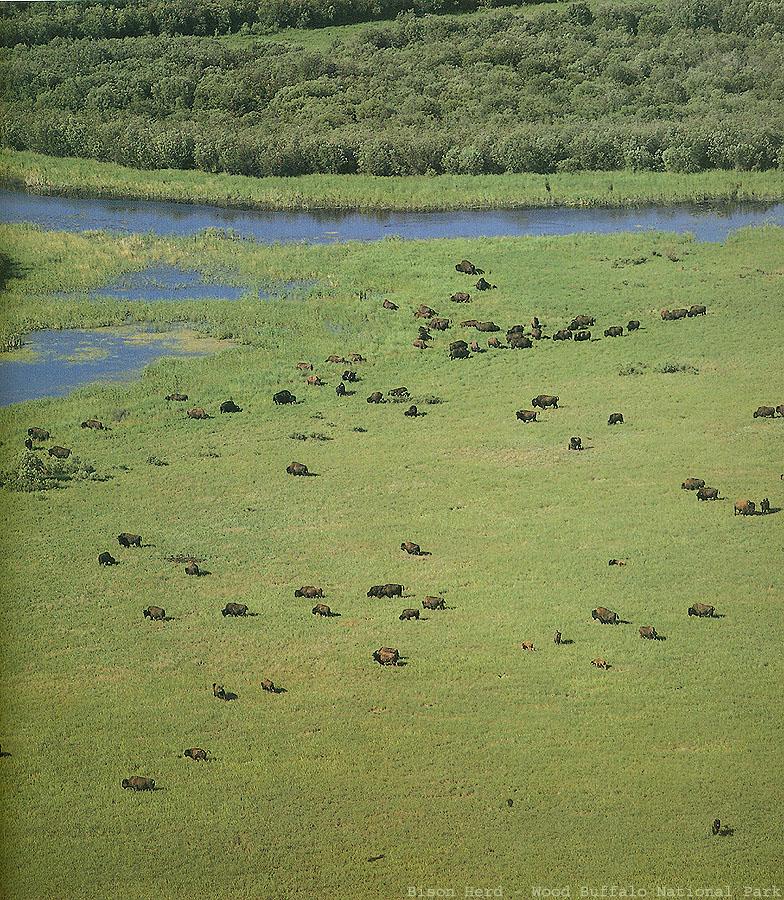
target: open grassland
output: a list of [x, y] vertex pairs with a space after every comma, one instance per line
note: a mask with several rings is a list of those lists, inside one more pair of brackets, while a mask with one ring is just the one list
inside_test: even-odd
[[688, 174], [626, 171], [535, 174], [402, 176], [344, 175], [305, 175], [294, 177], [253, 177], [173, 169], [140, 170], [109, 163], [4, 150], [0, 152], [0, 182], [36, 193], [128, 199], [148, 199], [190, 203], [202, 202], [225, 207], [289, 210], [325, 209], [408, 210], [503, 209], [558, 206], [581, 207], [620, 207], [656, 203], [694, 203], [710, 201], [775, 201], [784, 198], [784, 169], [765, 172], [718, 170]]
[[[0, 782], [4, 889], [15, 898], [368, 898], [408, 896], [409, 886], [454, 889], [460, 898], [467, 884], [529, 895], [532, 885], [635, 885], [639, 888], [769, 885], [780, 863], [782, 590], [779, 575], [784, 515], [733, 517], [732, 500], [768, 496], [774, 509], [784, 507], [781, 456], [784, 421], [751, 418], [759, 403], [784, 403], [781, 363], [782, 229], [742, 231], [722, 247], [665, 235], [381, 243], [325, 247], [266, 247], [209, 237], [176, 243], [5, 230], [13, 268], [4, 303], [12, 315], [40, 324], [73, 324], [68, 301], [45, 299], [47, 289], [89, 289], [105, 277], [156, 257], [231, 269], [247, 280], [316, 273], [323, 286], [301, 302], [179, 305], [172, 313], [218, 329], [244, 309], [248, 345], [201, 361], [162, 361], [135, 384], [86, 388], [63, 400], [34, 402], [0, 411], [0, 469], [14, 468], [28, 426], [40, 425], [105, 478], [32, 493], [2, 491], [3, 630]], [[505, 328], [538, 314], [551, 333], [579, 312], [597, 316], [595, 335], [635, 317], [643, 327], [628, 337], [484, 353], [450, 363], [446, 343], [475, 334], [455, 326], [424, 352], [414, 350], [412, 309], [423, 301], [449, 317], [491, 319]], [[485, 268], [498, 288], [458, 307], [447, 298], [475, 281], [453, 271], [463, 255]], [[342, 367], [322, 363], [328, 354], [364, 353], [356, 396], [338, 399], [333, 391]], [[402, 404], [367, 405], [366, 395], [406, 384], [426, 417], [405, 419]], [[513, 414], [541, 392], [559, 394], [561, 407], [524, 426]], [[318, 584], [340, 617], [317, 620], [293, 589]], [[397, 616], [428, 594], [442, 594], [451, 608], [405, 624]], [[702, 504], [679, 486], [686, 476], [702, 476], [729, 500]], [[162, 400], [177, 388], [215, 415], [206, 422], [187, 421], [184, 406]], [[706, 303], [708, 316], [663, 324], [658, 308]], [[382, 670], [369, 657], [378, 646], [397, 646], [409, 664]], [[405, 600], [368, 600], [367, 587], [387, 581], [405, 584]], [[130, 773], [154, 777], [162, 790], [136, 796], [119, 788]], [[167, 556], [199, 556], [210, 575], [191, 579]], [[306, 389], [294, 364], [309, 359], [329, 385]], [[231, 621], [219, 614], [226, 601], [246, 602], [259, 616]], [[603, 604], [633, 624], [601, 627], [589, 614]], [[722, 619], [692, 619], [685, 612], [695, 600], [714, 604]], [[148, 305], [97, 301], [111, 321]], [[114, 537], [123, 530], [142, 533], [145, 547], [123, 551]], [[292, 459], [306, 463], [319, 477], [294, 479], [284, 473]], [[154, 624], [141, 617], [147, 604], [163, 606], [173, 620]], [[276, 409], [270, 395], [291, 388], [303, 402]], [[399, 550], [401, 540], [417, 540], [432, 556], [411, 558]], [[215, 680], [239, 695], [231, 704], [211, 697]], [[208, 764], [181, 758], [190, 745], [211, 751]], [[640, 641], [641, 624], [653, 624], [667, 641]], [[708, 836], [717, 815], [735, 832], [725, 838]], [[219, 416], [217, 405], [231, 395], [244, 412]], [[111, 426], [103, 433], [78, 428], [91, 415]], [[95, 556], [107, 549], [120, 565], [100, 570]], [[260, 692], [265, 676], [287, 689], [277, 696]], [[571, 435], [583, 436], [584, 453], [565, 450]], [[293, 440], [294, 433], [323, 433], [333, 440]], [[699, 373], [661, 374], [668, 362]], [[626, 425], [607, 428], [613, 411], [624, 412]], [[609, 660], [609, 672], [589, 665], [596, 655]], [[398, 313], [380, 308], [384, 296], [400, 304]], [[555, 628], [574, 643], [553, 647]], [[608, 568], [610, 557], [629, 558], [625, 568]], [[87, 301], [69, 301], [89, 321]]]

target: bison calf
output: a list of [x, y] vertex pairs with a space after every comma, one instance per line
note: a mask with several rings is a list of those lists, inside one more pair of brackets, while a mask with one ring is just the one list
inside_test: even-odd
[[140, 776], [132, 776], [129, 778], [123, 779], [121, 783], [122, 788], [137, 791], [151, 791], [155, 789], [155, 781], [151, 778]]
[[184, 751], [183, 756], [191, 759], [195, 761], [207, 761], [208, 758], [207, 753], [204, 749], [198, 748], [189, 748]]
[[143, 611], [143, 616], [151, 620], [160, 621], [164, 621], [166, 618], [166, 614], [165, 609], [157, 606], [150, 606]]
[[390, 665], [397, 666], [401, 656], [396, 648], [381, 647], [373, 653], [373, 659], [381, 665], [386, 666]]
[[520, 646], [522, 650], [527, 651], [535, 651], [534, 641], [523, 641]]
[[98, 561], [99, 565], [104, 566], [109, 566], [117, 564], [117, 560], [107, 551], [101, 552], [98, 557]]
[[403, 610], [399, 618], [400, 621], [406, 621], [414, 619], [418, 621], [420, 617], [419, 610], [410, 608], [408, 608]]
[[142, 537], [139, 535], [128, 533], [120, 533], [117, 538], [119, 545], [128, 548], [132, 546], [141, 547]]
[[639, 631], [640, 637], [644, 639], [658, 639], [658, 635], [655, 628], [652, 626], [640, 626]]

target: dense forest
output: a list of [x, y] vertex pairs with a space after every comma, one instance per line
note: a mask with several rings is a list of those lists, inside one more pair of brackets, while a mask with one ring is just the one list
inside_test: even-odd
[[[505, 9], [503, 3], [456, 0], [341, 0], [168, 2], [38, 4], [11, 8], [0, 22], [0, 38], [7, 46], [2, 65], [5, 105], [0, 137], [5, 147], [104, 160], [139, 168], [186, 168], [260, 176], [317, 173], [395, 175], [438, 173], [550, 172], [624, 168], [690, 172], [713, 168], [760, 170], [784, 165], [784, 0], [677, 0], [556, 4]], [[319, 49], [260, 36], [279, 27], [341, 23], [395, 14], [391, 21], [369, 21]], [[471, 16], [432, 14], [477, 9]]]

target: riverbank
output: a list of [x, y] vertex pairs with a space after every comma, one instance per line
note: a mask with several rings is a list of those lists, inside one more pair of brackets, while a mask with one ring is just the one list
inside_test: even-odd
[[468, 209], [511, 209], [560, 207], [631, 207], [644, 204], [697, 203], [712, 201], [776, 201], [784, 198], [784, 169], [759, 172], [717, 170], [691, 174], [619, 171], [552, 174], [454, 175], [397, 177], [313, 175], [285, 178], [256, 178], [234, 175], [215, 175], [189, 170], [138, 170], [92, 160], [50, 157], [35, 153], [0, 150], [0, 183], [34, 193], [81, 197], [162, 200], [183, 203], [205, 203], [229, 208], [268, 210], [308, 210], [327, 209], [395, 211], [430, 211]]

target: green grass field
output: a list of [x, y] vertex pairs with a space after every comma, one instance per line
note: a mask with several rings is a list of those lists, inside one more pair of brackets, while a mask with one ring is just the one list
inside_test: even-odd
[[[16, 468], [28, 426], [43, 426], [102, 477], [33, 493], [2, 490], [3, 627], [0, 810], [4, 894], [14, 898], [392, 898], [430, 890], [503, 889], [503, 896], [531, 896], [534, 886], [639, 890], [768, 887], [781, 871], [781, 560], [784, 514], [735, 518], [732, 501], [742, 496], [783, 508], [782, 421], [751, 418], [758, 405], [784, 403], [781, 315], [784, 229], [748, 229], [719, 246], [657, 234], [272, 247], [208, 237], [185, 241], [61, 235], [6, 228], [2, 237], [13, 264], [3, 305], [5, 329], [116, 322], [131, 318], [188, 319], [221, 336], [242, 328], [243, 346], [203, 360], [162, 360], [135, 383], [84, 388], [63, 400], [42, 400], [0, 410], [0, 469]], [[234, 271], [251, 286], [284, 273], [318, 278], [319, 286], [301, 302], [157, 304], [52, 300], [51, 289], [88, 289], [107, 277], [156, 258]], [[453, 319], [492, 319], [505, 328], [539, 315], [550, 334], [579, 312], [598, 317], [590, 344], [540, 342], [530, 351], [491, 351], [451, 363], [447, 342], [477, 334], [454, 326], [422, 353], [411, 346], [422, 301]], [[463, 256], [484, 267], [499, 288], [458, 306], [447, 298], [475, 282], [453, 269]], [[342, 367], [323, 363], [328, 354], [365, 354], [355, 397], [334, 396]], [[366, 395], [405, 384], [427, 416], [405, 419], [402, 404], [367, 405]], [[562, 407], [525, 426], [513, 414], [539, 393], [557, 393]], [[293, 589], [318, 584], [340, 617], [317, 620]], [[451, 609], [408, 623], [397, 616], [428, 594], [443, 595]], [[679, 487], [687, 476], [701, 476], [729, 499], [704, 504]], [[663, 323], [659, 308], [706, 303], [706, 317]], [[382, 644], [399, 648], [409, 664], [382, 670], [370, 656]], [[130, 774], [153, 776], [161, 790], [137, 795], [119, 788]], [[404, 583], [405, 600], [367, 599], [370, 584]], [[167, 556], [197, 555], [211, 575], [192, 579]], [[308, 389], [294, 364], [309, 359], [329, 385]], [[641, 331], [615, 340], [601, 338], [605, 326], [641, 319]], [[219, 614], [226, 601], [246, 602], [259, 616], [232, 621]], [[633, 624], [601, 627], [589, 614], [602, 604]], [[723, 617], [701, 621], [685, 614], [694, 601], [710, 602]], [[141, 617], [148, 604], [162, 605], [173, 620], [154, 624]], [[432, 556], [411, 558], [398, 549], [402, 540], [417, 540]], [[270, 395], [285, 387], [304, 402], [275, 408]], [[118, 548], [120, 531], [141, 532], [143, 549]], [[207, 748], [212, 761], [198, 764], [181, 756], [191, 745]], [[320, 476], [293, 479], [284, 470], [295, 459]], [[106, 433], [81, 430], [78, 423], [94, 415], [111, 427]], [[231, 704], [212, 698], [215, 680], [239, 695]], [[215, 416], [204, 423], [184, 417], [192, 402]], [[189, 404], [168, 404], [162, 397], [176, 388], [190, 394]], [[640, 641], [642, 624], [652, 624], [667, 641]], [[242, 414], [218, 415], [218, 404], [232, 395]], [[735, 832], [723, 838], [708, 835], [716, 816]], [[287, 689], [275, 697], [259, 690], [265, 676]], [[103, 570], [95, 560], [106, 549], [121, 563]], [[332, 440], [292, 440], [294, 432], [327, 434]], [[583, 436], [584, 453], [566, 450], [571, 435]], [[606, 426], [613, 411], [624, 413], [626, 425]], [[612, 665], [605, 673], [589, 665], [597, 655]], [[400, 304], [398, 313], [380, 308], [385, 296]], [[698, 370], [664, 375], [668, 363]], [[625, 568], [608, 568], [610, 557], [629, 558]], [[553, 646], [555, 628], [574, 643]]]

